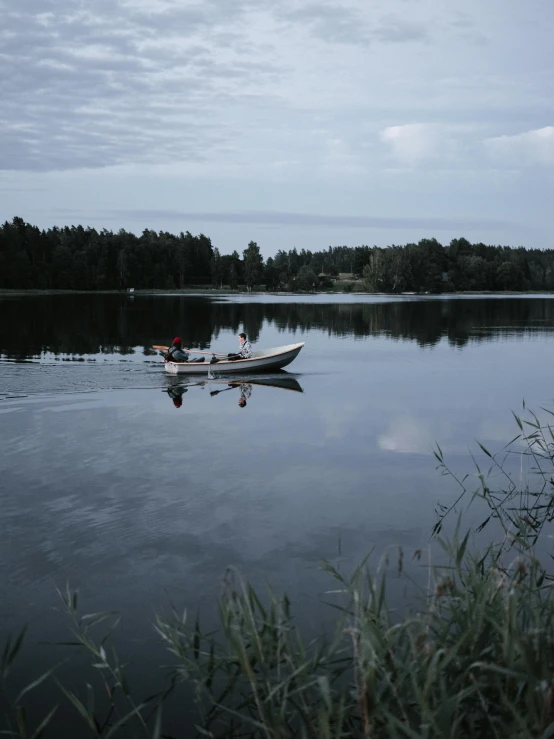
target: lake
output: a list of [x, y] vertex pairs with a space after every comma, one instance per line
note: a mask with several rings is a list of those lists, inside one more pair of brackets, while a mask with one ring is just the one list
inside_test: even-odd
[[[455, 482], [438, 474], [432, 451], [438, 441], [451, 467], [463, 474], [473, 470], [470, 454], [478, 440], [495, 452], [517, 434], [511, 409], [553, 407], [554, 296], [495, 297], [277, 296], [218, 297], [154, 295], [0, 295], [0, 642], [26, 622], [30, 628], [20, 674], [37, 671], [60, 659], [52, 642], [68, 639], [68, 623], [60, 613], [57, 588], [78, 587], [84, 611], [119, 610], [122, 616], [121, 650], [132, 660], [141, 654], [136, 680], [140, 687], [152, 678], [152, 666], [163, 662], [152, 626], [154, 615], [172, 601], [211, 622], [222, 576], [230, 564], [259, 585], [269, 581], [277, 590], [286, 589], [303, 624], [318, 629], [325, 620], [318, 605], [329, 583], [319, 567], [325, 557], [349, 569], [373, 548], [378, 556], [400, 545], [408, 552], [428, 545], [438, 501], [449, 505], [457, 495]], [[178, 334], [190, 348], [234, 351], [239, 331], [245, 331], [257, 349], [305, 341], [301, 354], [285, 371], [266, 376], [262, 383], [230, 384], [227, 377], [189, 379], [167, 375], [152, 344], [167, 344]]]

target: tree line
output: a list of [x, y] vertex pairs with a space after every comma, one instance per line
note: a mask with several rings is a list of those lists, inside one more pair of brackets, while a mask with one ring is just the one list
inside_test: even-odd
[[234, 289], [255, 289], [301, 291], [337, 288], [396, 293], [405, 292], [441, 293], [455, 291], [554, 290], [554, 250], [527, 249], [471, 243], [465, 238], [454, 239], [446, 246], [433, 239], [382, 248], [373, 246], [338, 246], [315, 252], [304, 249], [279, 250], [276, 255], [264, 261], [256, 242], [251, 241], [242, 253], [222, 254], [203, 233], [194, 237], [190, 232], [175, 234], [145, 230], [138, 236], [123, 229], [116, 232], [75, 226], [42, 230], [17, 218], [0, 226], [0, 289], [23, 289], [123, 290], [132, 287], [138, 289], [181, 289], [194, 286], [209, 286]]

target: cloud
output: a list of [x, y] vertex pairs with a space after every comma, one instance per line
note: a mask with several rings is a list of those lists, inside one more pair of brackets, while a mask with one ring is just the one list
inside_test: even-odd
[[[2, 3], [2, 26], [0, 30], [0, 78], [2, 82], [2, 108], [0, 112], [0, 136], [5, 143], [0, 152], [0, 170], [44, 171], [110, 167], [116, 165], [200, 161], [229, 162], [237, 169], [246, 147], [257, 155], [274, 130], [289, 131], [299, 149], [310, 152], [309, 116], [319, 109], [334, 119], [353, 110], [351, 136], [341, 130], [333, 131], [331, 140], [351, 142], [365, 123], [363, 112], [375, 110], [375, 96], [389, 106], [405, 106], [411, 85], [396, 79], [394, 85], [387, 84], [406, 63], [396, 59], [398, 44], [430, 43], [440, 24], [429, 25], [426, 15], [397, 0], [369, 5], [362, 0], [284, 0], [276, 5], [268, 0], [205, 0], [188, 4], [177, 0], [99, 0], [84, 6], [81, 0], [12, 0]], [[358, 167], [357, 154], [341, 159], [337, 152], [327, 151], [324, 166], [336, 170], [343, 162], [348, 172]], [[281, 151], [274, 157], [269, 146], [263, 154], [268, 164], [297, 158], [288, 151]], [[382, 66], [370, 55], [370, 47], [382, 49]]]
[[423, 21], [409, 20], [393, 13], [383, 16], [377, 24], [374, 32], [376, 38], [383, 42], [389, 42], [394, 44], [429, 40], [430, 36], [430, 26]]
[[380, 135], [381, 140], [389, 146], [394, 157], [402, 163], [414, 165], [425, 159], [438, 154], [441, 138], [441, 130], [435, 125], [429, 124], [414, 123], [410, 124], [390, 126], [384, 129]]
[[[484, 228], [511, 225], [506, 222], [500, 222], [493, 219], [480, 219], [444, 217], [394, 217], [341, 215], [270, 211], [214, 212], [193, 212], [166, 210], [130, 210], [119, 210], [103, 211], [96, 216], [89, 214], [88, 218], [119, 221], [129, 219], [142, 223], [158, 219], [200, 222], [265, 225], [352, 228], [372, 228], [387, 229], [391, 228], [410, 229], [455, 229], [467, 231]], [[60, 210], [57, 215], [68, 218], [88, 216], [79, 211]]]
[[396, 419], [391, 422], [387, 431], [378, 437], [377, 443], [379, 448], [385, 451], [390, 451], [399, 453], [420, 454], [430, 454], [435, 441], [428, 425], [409, 416], [404, 416]]
[[[506, 140], [498, 134], [537, 130], [554, 119], [553, 72], [550, 31], [554, 18], [554, 2], [539, 0], [540, 12], [532, 14], [517, 0], [487, 2], [468, 0], [458, 10], [437, 0], [279, 0], [93, 0], [0, 0], [0, 176], [3, 186], [24, 186], [1, 195], [2, 218], [30, 212], [46, 219], [70, 206], [101, 224], [105, 204], [139, 222], [141, 205], [160, 215], [156, 226], [169, 227], [182, 217], [181, 207], [199, 221], [256, 223], [276, 230], [275, 241], [286, 234], [276, 231], [286, 224], [314, 227], [313, 244], [323, 236], [319, 226], [425, 228], [482, 229], [479, 239], [513, 240], [513, 229], [494, 226], [508, 222], [517, 205], [518, 218], [542, 230], [540, 245], [550, 245], [548, 206], [551, 196], [549, 135]], [[536, 179], [543, 169], [541, 206], [532, 200], [526, 177]], [[508, 183], [506, 161], [530, 162], [527, 172], [512, 166]], [[38, 182], [47, 189], [44, 196], [23, 187]], [[340, 210], [360, 215], [358, 222], [335, 215]], [[311, 213], [330, 213], [319, 223]], [[452, 216], [449, 220], [432, 217], [434, 213]], [[485, 220], [465, 220], [466, 213]], [[412, 214], [428, 214], [418, 222]]]
[[364, 171], [361, 158], [352, 152], [347, 143], [340, 138], [336, 137], [330, 137], [325, 141], [326, 149], [323, 161], [322, 168], [332, 173], [333, 172], [356, 174]]
[[251, 6], [250, 0], [221, 5], [212, 0], [189, 6], [170, 1], [112, 2], [100, 0], [87, 11], [78, 0], [45, 1], [28, 0], [3, 13], [3, 26], [0, 30], [0, 77], [2, 81], [2, 109], [0, 113], [0, 169], [45, 171], [110, 166], [129, 162], [200, 161], [208, 150], [212, 155], [233, 142], [233, 110], [254, 94], [271, 101], [271, 79], [280, 74], [267, 55], [257, 56], [257, 45], [244, 42], [250, 34], [246, 16]]
[[492, 158], [504, 161], [510, 164], [517, 163], [524, 165], [536, 164], [549, 166], [554, 164], [554, 125], [541, 128], [513, 135], [506, 135], [489, 138], [484, 141], [487, 152]]
[[292, 7], [281, 9], [278, 14], [284, 22], [308, 32], [311, 36], [331, 43], [358, 44], [367, 45], [370, 40], [369, 28], [362, 12], [354, 7], [349, 7], [346, 3], [339, 5], [329, 2], [309, 2]]
[[429, 36], [429, 26], [421, 20], [406, 18], [397, 13], [382, 13], [378, 5], [372, 8], [365, 3], [355, 3], [324, 1], [318, 2], [306, 2], [287, 8], [278, 11], [278, 17], [293, 26], [302, 28], [314, 37], [332, 44], [359, 45], [366, 47], [378, 42], [395, 44], [426, 40]]

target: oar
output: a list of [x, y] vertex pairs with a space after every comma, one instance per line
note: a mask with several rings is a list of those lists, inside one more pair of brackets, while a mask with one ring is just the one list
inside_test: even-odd
[[206, 380], [202, 381], [185, 385], [180, 385], [178, 384], [171, 387], [163, 388], [162, 387], [161, 391], [166, 393], [171, 391], [172, 387], [182, 388], [186, 390], [187, 390], [192, 387], [198, 386], [202, 386], [207, 384]]
[[220, 393], [224, 392], [228, 390], [235, 389], [241, 385], [233, 385], [231, 386], [221, 390], [213, 391], [210, 392], [210, 396], [214, 396]]
[[[183, 351], [201, 354], [212, 355], [225, 357], [228, 355], [221, 353], [217, 353], [210, 351], [203, 351], [195, 349], [183, 349]], [[170, 346], [153, 345], [153, 349], [161, 351], [165, 351], [169, 350]]]

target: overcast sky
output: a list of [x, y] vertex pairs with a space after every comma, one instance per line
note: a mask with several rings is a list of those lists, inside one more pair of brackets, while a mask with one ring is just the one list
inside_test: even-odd
[[472, 241], [554, 248], [554, 0], [211, 0], [0, 0], [0, 219], [18, 215], [39, 226], [80, 224], [141, 232], [145, 228], [206, 233], [223, 253], [244, 249], [251, 238], [259, 243], [266, 258], [280, 248], [402, 243], [434, 236], [444, 243], [462, 234]]

